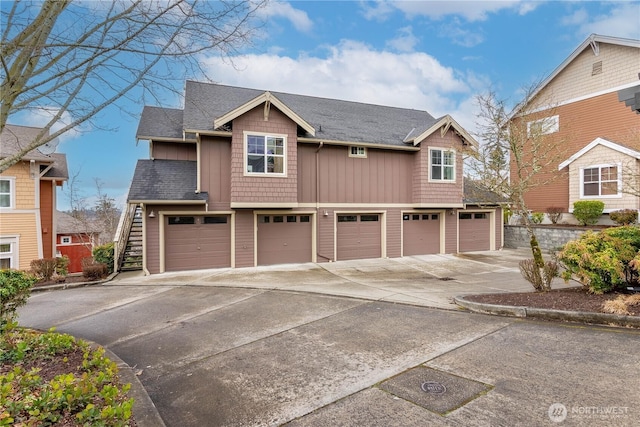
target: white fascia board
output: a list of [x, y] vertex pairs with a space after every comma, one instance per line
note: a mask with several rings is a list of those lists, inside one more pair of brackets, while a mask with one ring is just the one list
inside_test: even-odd
[[640, 152], [638, 151], [627, 148], [607, 140], [599, 137], [577, 152], [568, 159], [558, 165], [558, 171], [563, 169], [598, 145], [601, 145], [613, 150], [635, 158], [640, 160]]

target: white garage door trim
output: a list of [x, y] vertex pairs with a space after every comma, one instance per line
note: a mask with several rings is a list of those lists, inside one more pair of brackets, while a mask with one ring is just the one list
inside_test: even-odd
[[460, 253], [460, 222], [459, 215], [463, 213], [468, 213], [472, 214], [479, 213], [485, 213], [489, 214], [490, 235], [489, 236], [489, 250], [496, 250], [495, 227], [495, 220], [496, 210], [491, 210], [486, 209], [482, 210], [458, 210], [456, 214], [457, 226], [457, 252]]
[[334, 250], [333, 259], [338, 260], [337, 256], [338, 250], [338, 215], [380, 215], [380, 220], [381, 232], [380, 236], [381, 252], [381, 258], [387, 258], [387, 235], [386, 233], [387, 227], [386, 223], [387, 219], [387, 211], [334, 211], [334, 225], [333, 229], [334, 237]]
[[[231, 268], [235, 268], [235, 212], [233, 211], [158, 211], [159, 221], [159, 239], [160, 273], [166, 272], [166, 255], [165, 246], [166, 239], [165, 220], [165, 216], [204, 216], [209, 215], [213, 216], [220, 215], [227, 215], [230, 217], [231, 239], [230, 243], [231, 259]], [[143, 229], [143, 238], [146, 243], [146, 231], [144, 226]], [[145, 262], [145, 269], [146, 267], [146, 250], [143, 255]], [[143, 210], [145, 216], [147, 211]], [[147, 245], [145, 244], [143, 248]]]
[[409, 211], [401, 211], [401, 217], [400, 215], [401, 225], [401, 256], [405, 256], [404, 251], [405, 247], [404, 234], [404, 216], [418, 214], [423, 215], [431, 215], [435, 214], [439, 215], [439, 253], [441, 254], [445, 253], [446, 243], [446, 211], [442, 210], [434, 211], [420, 211], [413, 210]]
[[311, 230], [312, 262], [317, 264], [317, 212], [313, 211], [302, 211], [264, 210], [254, 211], [254, 225], [253, 229], [254, 235], [254, 266], [258, 266], [258, 220], [260, 215], [280, 215], [284, 216], [291, 215], [307, 215], [311, 216]]

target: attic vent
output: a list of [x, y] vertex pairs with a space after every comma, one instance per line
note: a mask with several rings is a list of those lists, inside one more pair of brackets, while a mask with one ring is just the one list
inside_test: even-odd
[[592, 70], [592, 76], [603, 73], [602, 72], [602, 61], [598, 61], [598, 62], [593, 63]]

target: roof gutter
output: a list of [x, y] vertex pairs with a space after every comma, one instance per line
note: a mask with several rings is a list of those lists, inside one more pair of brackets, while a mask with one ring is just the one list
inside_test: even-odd
[[386, 149], [404, 151], [419, 151], [421, 148], [408, 145], [398, 145], [382, 144], [362, 142], [330, 140], [304, 137], [298, 137], [297, 140], [301, 143], [318, 144], [322, 143], [323, 145], [350, 146], [366, 147], [371, 148]]

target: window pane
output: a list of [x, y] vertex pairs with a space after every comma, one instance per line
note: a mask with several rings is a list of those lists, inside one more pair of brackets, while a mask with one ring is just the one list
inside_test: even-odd
[[412, 215], [412, 220], [420, 220], [420, 216], [419, 214], [416, 214]]
[[602, 183], [601, 191], [601, 195], [617, 195], [618, 191], [618, 188], [617, 181], [613, 181], [615, 182], [608, 182]]
[[432, 171], [431, 176], [432, 179], [437, 180], [441, 180], [442, 178], [442, 171], [441, 166], [433, 165], [431, 171]]
[[583, 171], [584, 181], [585, 183], [590, 182], [597, 182], [598, 180], [598, 168], [590, 168], [588, 169], [584, 169]]
[[10, 181], [5, 179], [6, 180], [0, 180], [0, 193], [10, 193]]
[[472, 219], [472, 214], [470, 213], [460, 213], [459, 215], [459, 219], [465, 220], [468, 219]]
[[294, 215], [289, 215], [291, 216], [287, 216], [287, 222], [289, 223], [293, 223], [297, 222], [297, 217]]
[[411, 216], [408, 214], [404, 214], [403, 216], [403, 220], [406, 221], [410, 220]]
[[247, 147], [248, 153], [257, 154], [264, 154], [264, 136], [247, 136]]
[[433, 150], [432, 149], [431, 154], [432, 165], [441, 165], [442, 163], [442, 152], [439, 150]]
[[10, 199], [11, 201], [10, 195], [2, 194], [0, 194], [0, 207], [10, 207]]
[[280, 157], [275, 157], [269, 156], [268, 159], [268, 172], [275, 173], [283, 173], [284, 171], [283, 167], [284, 163], [284, 159]]
[[454, 153], [452, 152], [444, 152], [444, 164], [447, 165], [453, 165], [454, 163]]
[[431, 217], [432, 220], [437, 220], [439, 219], [439, 215], [437, 214], [432, 214]]
[[353, 215], [339, 215], [338, 218], [338, 222], [356, 222], [357, 220], [357, 216]]
[[205, 216], [203, 220], [204, 225], [205, 224], [226, 224], [227, 222], [227, 217], [225, 216]]
[[168, 224], [171, 225], [180, 225], [184, 224], [188, 225], [195, 224], [195, 217], [179, 216], [177, 217], [168, 217]]
[[449, 180], [453, 180], [454, 178], [454, 171], [453, 167], [449, 166], [446, 166], [442, 169], [444, 169], [444, 178], [442, 179]]
[[474, 218], [477, 219], [486, 219], [487, 217], [486, 218], [486, 213], [476, 213], [475, 215], [474, 213]]
[[599, 195], [599, 184], [597, 183], [585, 183], [584, 186], [583, 194], [586, 196], [595, 196]]
[[0, 269], [4, 270], [6, 269], [10, 269], [11, 267], [11, 258], [0, 258]]
[[429, 220], [429, 216], [428, 214], [424, 214], [423, 216], [422, 214], [422, 219], [425, 220]]
[[270, 221], [270, 217], [268, 216], [261, 216], [259, 220], [259, 222], [264, 223], [269, 223]]
[[265, 159], [264, 156], [260, 156], [250, 155], [248, 157], [247, 172], [260, 173], [264, 173], [265, 171], [264, 163]]
[[310, 222], [310, 216], [308, 215], [304, 215], [300, 216], [300, 222], [302, 223], [306, 223]]
[[0, 244], [0, 253], [10, 253], [11, 251], [11, 244]]
[[606, 181], [617, 180], [617, 167], [603, 167], [601, 170], [601, 177], [602, 181]]
[[274, 216], [273, 218], [273, 222], [276, 223], [283, 223], [284, 221], [284, 217], [282, 216]]
[[373, 222], [378, 221], [378, 215], [361, 215], [361, 222]]

